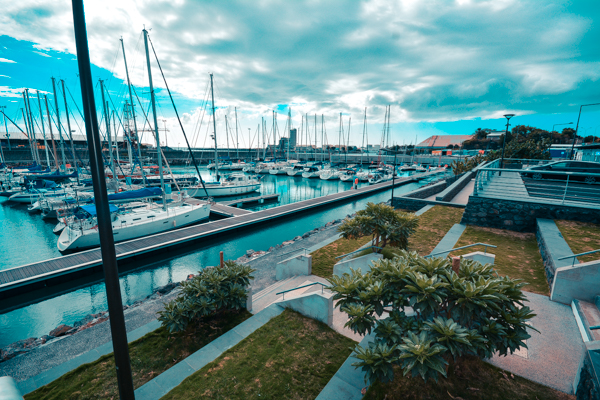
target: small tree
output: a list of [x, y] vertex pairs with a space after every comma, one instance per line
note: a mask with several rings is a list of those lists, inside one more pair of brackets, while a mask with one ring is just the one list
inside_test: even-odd
[[[439, 374], [446, 376], [448, 364], [468, 355], [490, 358], [494, 354], [506, 355], [526, 346], [524, 342], [528, 337], [526, 321], [536, 315], [522, 303], [526, 300], [521, 290], [525, 284], [516, 279], [498, 276], [490, 264], [483, 265], [474, 261], [462, 259], [458, 275], [454, 272], [448, 258], [424, 258], [413, 252], [401, 251], [399, 256], [391, 260], [378, 260], [372, 269], [364, 275], [357, 271], [328, 279], [338, 307], [350, 317], [346, 325], [358, 334], [375, 333], [374, 340], [367, 347], [355, 346], [356, 357], [359, 361], [353, 364], [366, 372], [366, 380], [372, 383], [377, 380], [385, 382], [393, 379], [393, 365], [400, 365], [405, 375], [420, 376], [425, 380], [432, 378], [437, 380]], [[385, 312], [389, 313], [388, 317], [377, 320]]]
[[337, 229], [345, 239], [355, 239], [364, 236], [372, 236], [372, 245], [384, 248], [387, 244], [405, 250], [408, 246], [408, 239], [416, 230], [418, 226], [418, 217], [411, 213], [399, 212], [392, 207], [384, 204], [375, 204], [369, 201], [366, 208], [357, 212], [356, 217], [347, 220]]
[[245, 307], [248, 294], [247, 288], [252, 277], [251, 273], [256, 271], [248, 266], [237, 264], [232, 261], [226, 261], [224, 267], [208, 267], [200, 271], [198, 275], [187, 281], [182, 282], [182, 292], [178, 297], [165, 305], [165, 309], [158, 313], [162, 326], [166, 326], [170, 332], [184, 331], [191, 322], [201, 320], [227, 310], [239, 310]]

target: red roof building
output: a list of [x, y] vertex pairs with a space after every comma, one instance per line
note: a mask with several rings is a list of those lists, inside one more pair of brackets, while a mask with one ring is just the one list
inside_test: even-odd
[[416, 145], [416, 148], [419, 148], [432, 150], [447, 149], [449, 145], [455, 146], [456, 145], [461, 146], [463, 142], [467, 140], [472, 139], [474, 135], [434, 135]]

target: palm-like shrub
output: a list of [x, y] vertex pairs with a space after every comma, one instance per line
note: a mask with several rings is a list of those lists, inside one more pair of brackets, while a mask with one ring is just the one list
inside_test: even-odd
[[338, 229], [344, 238], [349, 239], [355, 239], [364, 236], [373, 236], [372, 245], [379, 247], [384, 247], [389, 244], [389, 245], [403, 249], [408, 247], [408, 237], [415, 232], [418, 226], [418, 217], [411, 213], [399, 212], [392, 207], [384, 204], [376, 204], [369, 202], [364, 210], [358, 211], [355, 217], [347, 220], [342, 223]]
[[166, 326], [170, 332], [183, 331], [193, 321], [199, 321], [220, 312], [228, 310], [239, 310], [245, 307], [248, 294], [247, 288], [252, 277], [251, 275], [255, 270], [248, 266], [237, 264], [232, 261], [226, 261], [223, 267], [208, 267], [200, 271], [198, 275], [191, 279], [181, 283], [182, 291], [178, 297], [165, 305], [165, 309], [158, 313], [162, 326]]
[[[425, 380], [446, 374], [448, 364], [464, 356], [475, 355], [486, 359], [495, 354], [506, 355], [526, 346], [524, 342], [528, 337], [526, 321], [536, 315], [524, 305], [525, 297], [520, 289], [526, 284], [519, 280], [499, 276], [489, 264], [483, 265], [475, 261], [462, 259], [458, 275], [453, 271], [450, 261], [444, 258], [423, 258], [415, 252], [400, 251], [398, 256], [391, 260], [378, 260], [370, 271], [364, 275], [357, 271], [341, 276], [333, 276], [329, 281], [341, 311], [348, 314], [349, 320], [346, 325], [356, 333], [363, 334], [374, 332], [374, 339], [366, 349], [357, 344], [355, 351], [359, 361], [353, 364], [366, 372], [366, 380], [372, 383], [377, 380], [384, 382], [393, 379], [393, 365], [400, 365], [405, 375], [420, 376]], [[377, 320], [385, 312], [389, 315], [385, 318]]]

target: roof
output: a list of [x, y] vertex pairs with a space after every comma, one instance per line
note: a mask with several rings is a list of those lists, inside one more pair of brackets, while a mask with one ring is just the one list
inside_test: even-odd
[[434, 135], [423, 141], [415, 147], [428, 148], [446, 148], [450, 145], [461, 145], [465, 141], [473, 138], [474, 135]]

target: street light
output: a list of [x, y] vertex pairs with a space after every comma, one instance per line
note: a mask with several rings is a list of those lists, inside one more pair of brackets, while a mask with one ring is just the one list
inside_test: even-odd
[[506, 130], [503, 140], [501, 163], [500, 169], [501, 168], [502, 170], [504, 162], [505, 147], [506, 137], [508, 133], [509, 123], [510, 118], [511, 118], [515, 116], [515, 114], [506, 114], [503, 116], [507, 119]]
[[570, 125], [574, 123], [572, 122], [568, 122], [570, 123], [566, 123], [554, 124], [552, 130], [553, 131], [555, 131], [555, 126], [566, 125]]
[[574, 148], [577, 136], [579, 123], [582, 109], [582, 107], [587, 106], [589, 106], [600, 105], [600, 103], [591, 103], [593, 104], [589, 104], [581, 105], [580, 107], [580, 111], [579, 111], [577, 123], [576, 128], [574, 135], [573, 141], [570, 158], [572, 160], [574, 156]]

